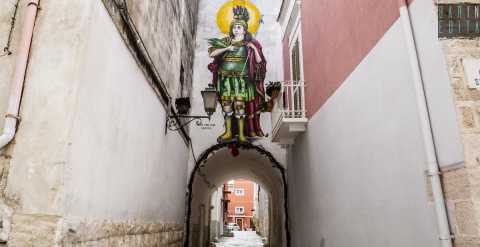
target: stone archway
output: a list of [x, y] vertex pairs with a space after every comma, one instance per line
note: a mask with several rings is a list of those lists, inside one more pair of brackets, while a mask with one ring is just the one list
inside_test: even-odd
[[262, 147], [248, 143], [236, 144], [241, 153], [236, 157], [232, 156], [228, 148], [228, 144], [219, 144], [212, 146], [203, 152], [197, 161], [189, 180], [188, 187], [186, 221], [184, 243], [184, 247], [199, 247], [208, 246], [209, 239], [205, 236], [209, 228], [207, 218], [210, 199], [212, 191], [224, 182], [234, 177], [248, 179], [256, 182], [268, 190], [270, 193], [272, 200], [269, 235], [269, 246], [273, 246], [277, 247], [290, 246], [290, 239], [288, 209], [288, 195], [285, 169], [275, 158], [271, 153]]

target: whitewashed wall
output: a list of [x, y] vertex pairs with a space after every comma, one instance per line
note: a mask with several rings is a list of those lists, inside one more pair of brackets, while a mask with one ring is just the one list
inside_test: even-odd
[[[212, 82], [212, 74], [207, 68], [208, 64], [212, 61], [208, 54], [208, 38], [222, 37], [225, 35], [219, 31], [216, 22], [216, 16], [218, 9], [227, 1], [223, 0], [201, 0], [199, 6], [198, 25], [196, 42], [193, 83], [192, 100], [192, 114], [197, 115], [204, 115], [203, 103], [200, 92]], [[281, 1], [277, 0], [252, 0], [251, 2], [257, 5], [263, 17], [263, 22], [255, 38], [263, 45], [263, 51], [267, 61], [267, 69], [266, 82], [281, 80], [283, 76], [282, 49], [280, 26], [276, 21], [277, 15], [280, 9]], [[223, 133], [224, 127], [223, 114], [219, 105], [211, 120], [216, 126], [208, 130], [204, 130], [194, 124], [191, 125], [191, 135], [196, 156], [200, 154], [209, 147], [217, 143], [216, 140], [219, 135]], [[271, 143], [268, 137], [256, 143], [262, 145], [270, 151], [283, 163], [285, 159], [285, 151], [278, 146]], [[262, 127], [265, 133], [271, 133], [271, 127], [270, 114], [266, 113], [262, 115]], [[193, 160], [190, 160], [189, 170], [191, 171], [194, 165]]]
[[[426, 175], [426, 157], [416, 102], [413, 79], [402, 23], [398, 19], [339, 88], [310, 120], [307, 132], [298, 138], [290, 153], [292, 157], [288, 172], [292, 226], [293, 246], [380, 247], [396, 247], [411, 246], [434, 247], [440, 245], [439, 236], [430, 184]], [[431, 36], [435, 28], [425, 13], [431, 13], [433, 4], [429, 1], [418, 0], [411, 5], [411, 13], [417, 14], [414, 23], [422, 23], [422, 30], [430, 29], [417, 37], [422, 45], [432, 42], [428, 49], [424, 48], [421, 53], [429, 82], [428, 87], [448, 87], [448, 82], [440, 75], [445, 74], [446, 66], [434, 58], [442, 54], [437, 41], [432, 41]], [[449, 106], [451, 96], [447, 92], [444, 104]], [[429, 52], [436, 52], [434, 56], [424, 56]], [[458, 151], [456, 147], [450, 150], [456, 155]], [[437, 76], [442, 80], [431, 79]], [[455, 136], [459, 133], [449, 133]]]
[[[167, 238], [173, 244], [181, 244], [184, 218], [188, 147], [178, 133], [165, 130], [166, 113], [164, 108], [122, 39], [102, 2], [78, 0], [63, 2], [44, 0], [37, 19], [21, 109], [22, 118], [15, 141], [9, 147], [7, 199], [15, 210], [13, 218], [14, 225], [10, 243], [14, 246], [51, 246], [55, 243], [93, 241], [110, 246], [156, 246]], [[5, 28], [4, 22], [7, 11], [2, 1], [0, 29], [2, 41]], [[3, 90], [6, 86], [2, 78], [0, 85], [0, 109], [4, 108]], [[4, 76], [8, 71], [1, 70], [0, 75]], [[178, 79], [178, 73], [171, 76]]]

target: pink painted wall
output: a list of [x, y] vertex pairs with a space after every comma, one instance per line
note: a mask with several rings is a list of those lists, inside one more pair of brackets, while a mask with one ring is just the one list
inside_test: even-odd
[[[363, 59], [390, 27], [399, 17], [399, 0], [302, 0], [302, 23], [304, 70], [305, 80], [308, 86], [306, 91], [307, 113], [310, 118], [322, 106]], [[285, 69], [286, 79], [290, 77], [289, 72], [289, 64], [287, 55]], [[288, 48], [283, 55], [288, 54]]]

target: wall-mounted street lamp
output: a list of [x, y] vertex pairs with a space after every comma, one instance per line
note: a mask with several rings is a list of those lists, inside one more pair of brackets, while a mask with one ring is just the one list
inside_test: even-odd
[[187, 115], [191, 107], [190, 102], [190, 98], [177, 98], [175, 101], [175, 105], [178, 113], [168, 116], [167, 127], [169, 130], [176, 131], [196, 120], [196, 126], [202, 126], [203, 124], [202, 120], [207, 118], [210, 122], [211, 117], [216, 110], [217, 102], [217, 93], [215, 89], [212, 84], [208, 84], [210, 85], [202, 91], [201, 90], [201, 94], [203, 99], [204, 109], [207, 115], [205, 116], [193, 116]]

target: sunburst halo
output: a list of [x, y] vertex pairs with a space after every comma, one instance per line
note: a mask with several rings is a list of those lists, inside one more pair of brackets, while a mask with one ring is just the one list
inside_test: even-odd
[[221, 6], [217, 14], [217, 23], [218, 27], [222, 33], [228, 34], [229, 32], [230, 25], [233, 19], [233, 6], [241, 6], [245, 7], [248, 11], [250, 16], [250, 19], [248, 23], [248, 31], [251, 33], [255, 33], [258, 31], [260, 24], [260, 19], [261, 17], [260, 12], [256, 6], [248, 0], [230, 0]]

